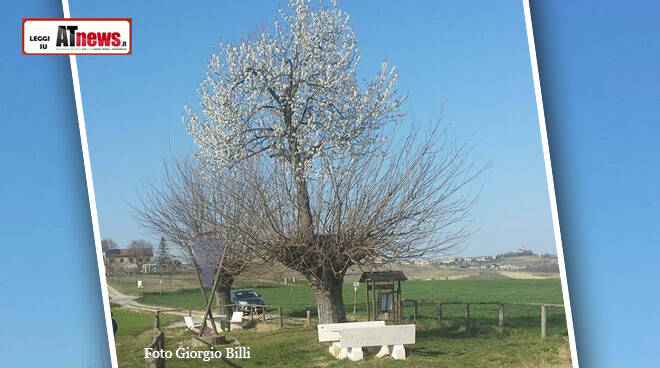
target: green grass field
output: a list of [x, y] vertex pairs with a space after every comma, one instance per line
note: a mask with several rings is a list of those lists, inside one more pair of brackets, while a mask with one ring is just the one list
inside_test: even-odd
[[[526, 280], [504, 279], [487, 280], [479, 279], [465, 279], [445, 281], [433, 280], [425, 281], [413, 280], [404, 282], [402, 288], [402, 298], [420, 300], [420, 315], [435, 316], [435, 305], [429, 301], [506, 302], [518, 302], [563, 303], [560, 280]], [[267, 304], [281, 306], [285, 315], [295, 317], [305, 317], [307, 309], [316, 316], [316, 305], [313, 293], [304, 281], [299, 281], [294, 285], [260, 285], [253, 289], [263, 297]], [[184, 289], [166, 293], [147, 293], [138, 300], [142, 303], [173, 308], [204, 308], [203, 298], [198, 289]], [[352, 284], [344, 284], [344, 301], [351, 313], [353, 308], [347, 305], [355, 300]], [[473, 306], [474, 316], [479, 317], [479, 309], [494, 309], [493, 318], [497, 317], [496, 306]], [[364, 284], [358, 289], [357, 303], [365, 303]], [[532, 313], [540, 314], [537, 307], [511, 307], [515, 310], [532, 309]], [[407, 314], [412, 314], [412, 304], [407, 303], [403, 306]], [[450, 316], [452, 309], [460, 309], [462, 306], [445, 306]], [[364, 304], [358, 306], [359, 310], [364, 309]]]
[[[414, 322], [417, 326], [417, 343], [407, 349], [408, 359], [404, 362], [389, 359], [377, 360], [369, 356], [362, 362], [335, 361], [327, 352], [326, 347], [318, 343], [315, 328], [304, 327], [301, 323], [289, 322], [282, 331], [274, 324], [266, 327], [267, 331], [248, 330], [228, 333], [239, 340], [242, 346], [251, 346], [252, 360], [213, 361], [205, 363], [198, 360], [171, 359], [166, 361], [166, 367], [231, 366], [247, 367], [258, 366], [288, 367], [299, 366], [361, 366], [378, 367], [401, 366], [420, 367], [437, 366], [478, 367], [504, 366], [509, 367], [541, 367], [570, 366], [570, 354], [565, 317], [562, 309], [550, 308], [548, 318], [548, 337], [544, 342], [540, 336], [540, 307], [526, 306], [507, 306], [505, 312], [506, 330], [501, 334], [496, 327], [498, 320], [497, 305], [471, 305], [471, 327], [466, 328], [463, 305], [444, 306], [444, 321], [438, 324], [435, 304], [429, 300], [481, 302], [485, 301], [562, 303], [560, 280], [468, 279], [442, 281], [407, 281], [403, 283], [403, 298], [420, 300], [418, 319]], [[153, 315], [114, 309], [115, 317], [121, 327], [116, 339], [120, 367], [144, 367], [143, 349], [154, 336]], [[296, 284], [287, 286], [273, 284], [257, 285], [253, 288], [271, 305], [282, 305], [285, 315], [303, 318], [307, 309], [316, 314], [314, 296], [305, 283], [300, 281]], [[183, 289], [164, 293], [146, 293], [139, 301], [143, 303], [177, 308], [202, 307], [202, 299], [197, 289]], [[171, 321], [180, 322], [181, 317], [164, 316], [162, 324], [165, 328], [167, 349], [175, 350], [178, 346], [187, 346], [191, 340], [190, 333], [181, 328], [167, 328]], [[353, 302], [353, 289], [351, 284], [344, 284], [344, 300], [347, 305]], [[408, 323], [412, 323], [413, 308], [411, 303], [406, 303], [404, 310]], [[350, 319], [363, 319], [363, 304], [356, 315], [352, 316], [352, 306], [346, 308]], [[358, 302], [364, 302], [363, 285], [358, 292]]]

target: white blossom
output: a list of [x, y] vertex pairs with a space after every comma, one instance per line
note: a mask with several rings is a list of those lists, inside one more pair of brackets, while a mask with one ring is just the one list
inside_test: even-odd
[[201, 111], [197, 112], [186, 105], [183, 121], [199, 150], [199, 155], [217, 170], [257, 155], [268, 154], [300, 175], [309, 176], [315, 163], [329, 162], [337, 158], [364, 154], [377, 138], [378, 131], [388, 119], [396, 117], [403, 98], [396, 94], [397, 72], [384, 61], [372, 81], [359, 82], [357, 76], [360, 59], [355, 34], [349, 23], [349, 15], [338, 8], [335, 2], [323, 2], [316, 10], [308, 0], [291, 0], [286, 9], [280, 10], [280, 20], [275, 22], [273, 28], [265, 28], [255, 36], [239, 42], [221, 44], [217, 52], [210, 57], [206, 76], [199, 87]]

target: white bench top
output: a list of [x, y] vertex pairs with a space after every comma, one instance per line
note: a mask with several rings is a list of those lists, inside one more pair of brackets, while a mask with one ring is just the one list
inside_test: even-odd
[[241, 311], [235, 311], [237, 312], [233, 312], [232, 317], [230, 321], [232, 323], [241, 323], [243, 318], [243, 312]]
[[340, 329], [339, 333], [340, 337], [339, 342], [341, 348], [366, 347], [373, 346], [394, 345], [415, 344], [415, 324], [409, 325], [374, 326], [372, 327], [358, 328]]
[[193, 320], [192, 317], [188, 316], [184, 316], [184, 320], [186, 325], [188, 329], [193, 330], [194, 330], [198, 327], [201, 326], [201, 323], [196, 325]]
[[342, 329], [367, 328], [385, 326], [385, 321], [364, 321], [362, 322], [332, 323], [333, 324], [318, 324], [317, 329], [319, 338], [319, 342], [340, 341], [339, 331]]

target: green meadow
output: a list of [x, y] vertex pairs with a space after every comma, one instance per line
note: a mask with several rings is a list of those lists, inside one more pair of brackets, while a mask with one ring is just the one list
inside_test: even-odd
[[[171, 359], [166, 361], [166, 367], [230, 366], [239, 367], [265, 366], [280, 367], [309, 366], [353, 366], [384, 367], [395, 366], [418, 367], [438, 366], [467, 367], [570, 367], [570, 351], [564, 311], [560, 308], [550, 308], [548, 315], [548, 337], [542, 341], [540, 331], [540, 307], [515, 305], [505, 307], [505, 328], [503, 332], [498, 330], [498, 307], [494, 305], [470, 305], [470, 325], [466, 323], [464, 305], [444, 305], [443, 320], [438, 322], [436, 302], [446, 301], [521, 303], [525, 302], [562, 304], [561, 284], [558, 279], [536, 280], [482, 278], [451, 280], [410, 280], [402, 284], [403, 298], [410, 300], [404, 303], [405, 322], [417, 324], [417, 344], [407, 347], [408, 358], [405, 362], [388, 359], [376, 359], [369, 355], [362, 362], [336, 361], [327, 352], [326, 347], [317, 342], [316, 328], [304, 326], [304, 318], [307, 310], [316, 315], [314, 296], [304, 281], [285, 286], [272, 283], [236, 285], [240, 287], [252, 287], [271, 305], [281, 306], [285, 315], [294, 318], [287, 319], [284, 329], [279, 329], [276, 323], [265, 324], [256, 329], [226, 333], [244, 346], [250, 346], [252, 359], [203, 362], [199, 360]], [[153, 315], [114, 308], [114, 314], [120, 326], [117, 336], [117, 350], [121, 367], [144, 367], [143, 348], [149, 344], [155, 333], [153, 329]], [[166, 308], [199, 308], [204, 305], [198, 289], [181, 289], [161, 293], [146, 293], [137, 301]], [[164, 315], [161, 320], [166, 336], [166, 348], [172, 350], [191, 343], [192, 334], [181, 327], [168, 327], [174, 322], [181, 322], [181, 317]], [[364, 320], [364, 304], [358, 306], [357, 313], [353, 315], [353, 286], [347, 282], [344, 286], [344, 299], [349, 320]], [[364, 286], [358, 288], [357, 303], [364, 303]], [[418, 300], [418, 315], [414, 320], [414, 304], [411, 300]]]

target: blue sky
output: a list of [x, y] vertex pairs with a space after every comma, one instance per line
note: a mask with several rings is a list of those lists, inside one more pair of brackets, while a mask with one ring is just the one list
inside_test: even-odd
[[[484, 189], [473, 212], [475, 235], [470, 238], [465, 255], [494, 254], [523, 246], [545, 253], [555, 253], [547, 189], [522, 5], [519, 1], [487, 2], [416, 2], [403, 7], [395, 2], [344, 2], [339, 4], [349, 12], [358, 37], [362, 59], [360, 72], [365, 77], [373, 76], [384, 58], [400, 71], [400, 91], [409, 95], [405, 109], [423, 124], [440, 119], [459, 141], [471, 141], [474, 162], [480, 165], [490, 163], [491, 167], [479, 180]], [[147, 180], [160, 178], [163, 159], [171, 154], [182, 155], [191, 152], [194, 148], [180, 121], [183, 105], [187, 103], [197, 107], [197, 87], [205, 72], [206, 61], [220, 39], [231, 40], [239, 39], [263, 24], [271, 25], [280, 2], [206, 2], [184, 8], [177, 2], [161, 2], [156, 13], [151, 5], [138, 2], [113, 3], [72, 0], [70, 6], [73, 17], [133, 17], [134, 55], [127, 57], [86, 57], [79, 60], [79, 69], [102, 237], [112, 237], [123, 247], [136, 238], [157, 238], [132, 221], [129, 204], [136, 202], [136, 190]]]

